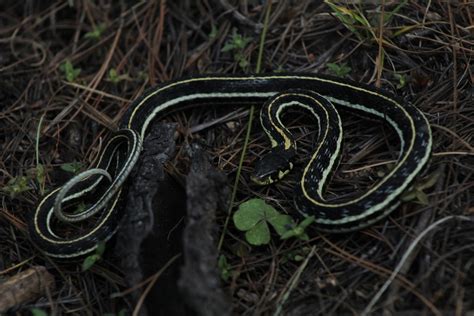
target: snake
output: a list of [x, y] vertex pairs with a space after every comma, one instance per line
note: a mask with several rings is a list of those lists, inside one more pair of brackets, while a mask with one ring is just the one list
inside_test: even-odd
[[[302, 110], [315, 120], [318, 131], [316, 145], [305, 164], [299, 181], [295, 184], [294, 203], [296, 211], [305, 217], [312, 216], [314, 227], [322, 232], [341, 233], [359, 230], [371, 225], [384, 218], [400, 205], [402, 194], [412, 186], [415, 178], [429, 162], [432, 146], [432, 137], [429, 122], [421, 110], [391, 93], [365, 84], [321, 74], [270, 73], [249, 75], [216, 75], [210, 74], [178, 79], [160, 84], [147, 90], [133, 102], [122, 117], [117, 129], [109, 138], [98, 155], [94, 168], [78, 174], [61, 186], [51, 191], [40, 200], [28, 222], [29, 235], [34, 244], [46, 255], [58, 258], [75, 258], [91, 253], [96, 249], [99, 243], [109, 240], [118, 229], [123, 213], [122, 201], [126, 191], [126, 180], [139, 158], [143, 140], [152, 121], [162, 118], [171, 112], [192, 106], [236, 106], [261, 105], [260, 120], [263, 130], [270, 141], [270, 150], [257, 162], [250, 178], [257, 184], [266, 185], [282, 179], [293, 169], [297, 146], [294, 138], [282, 118], [288, 109]], [[390, 126], [398, 137], [398, 157], [394, 166], [370, 188], [355, 198], [329, 200], [325, 198], [325, 190], [339, 162], [343, 146], [343, 133], [342, 122], [339, 112], [346, 109], [364, 117], [379, 119]], [[93, 228], [83, 228], [73, 236], [58, 233], [58, 226], [69, 233], [69, 226], [86, 220], [93, 221]], [[63, 212], [63, 205], [71, 206], [83, 205], [74, 212]]]

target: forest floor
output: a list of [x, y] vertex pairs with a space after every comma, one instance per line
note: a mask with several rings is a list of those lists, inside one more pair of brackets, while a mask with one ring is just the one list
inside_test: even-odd
[[[0, 186], [0, 283], [33, 267], [45, 266], [57, 285], [40, 298], [20, 303], [11, 313], [109, 315], [126, 315], [135, 308], [127, 294], [124, 275], [111, 254], [104, 257], [82, 273], [82, 262], [53, 261], [35, 248], [28, 237], [27, 223], [42, 195], [93, 163], [98, 151], [134, 99], [150, 87], [175, 78], [210, 73], [222, 74], [268, 72], [322, 73], [361, 82], [387, 90], [423, 110], [431, 125], [433, 137], [433, 155], [401, 206], [387, 218], [357, 232], [336, 235], [320, 233], [309, 225], [303, 234], [283, 240], [271, 229], [272, 238], [267, 245], [251, 246], [229, 218], [226, 209], [217, 214], [218, 237], [224, 236], [218, 259], [224, 291], [232, 302], [233, 314], [333, 315], [388, 312], [398, 315], [464, 315], [474, 312], [474, 77], [474, 3], [470, 1], [366, 1], [331, 1], [332, 5], [318, 1], [226, 1], [110, 1], [71, 0], [67, 1], [3, 1], [0, 5]], [[385, 124], [343, 112], [345, 135], [340, 166], [326, 192], [331, 197], [363, 193], [392, 168], [400, 146], [395, 133]], [[178, 155], [166, 167], [177, 178], [186, 173], [186, 161], [181, 155], [184, 144], [197, 140], [204, 144], [215, 166], [227, 175], [230, 188], [234, 185], [249, 119], [249, 108], [218, 109], [201, 107], [172, 114], [166, 119], [178, 123]], [[267, 152], [269, 145], [258, 123], [254, 118], [232, 212], [243, 202], [257, 197], [299, 221], [292, 204], [293, 188], [299, 176], [295, 171], [287, 179], [269, 187], [256, 186], [248, 179], [257, 159]], [[296, 167], [301, 169], [318, 136], [312, 121], [297, 112], [287, 118], [299, 145]]]

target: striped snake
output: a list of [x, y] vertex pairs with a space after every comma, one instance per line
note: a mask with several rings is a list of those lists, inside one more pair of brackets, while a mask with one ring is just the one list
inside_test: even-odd
[[[108, 240], [117, 229], [121, 216], [119, 202], [125, 191], [121, 187], [137, 161], [142, 148], [142, 142], [151, 121], [183, 106], [202, 104], [220, 106], [264, 103], [260, 117], [262, 126], [271, 143], [271, 150], [257, 164], [251, 180], [260, 184], [269, 184], [284, 177], [293, 167], [292, 159], [296, 151], [295, 141], [281, 120], [282, 114], [289, 108], [301, 108], [316, 119], [319, 130], [317, 146], [309, 159], [295, 188], [294, 202], [297, 210], [305, 216], [315, 216], [314, 225], [322, 231], [333, 232], [347, 232], [363, 228], [383, 218], [400, 204], [400, 196], [410, 185], [426, 164], [431, 153], [432, 141], [429, 123], [421, 111], [411, 104], [403, 102], [390, 94], [358, 83], [315, 74], [267, 74], [263, 75], [206, 75], [164, 83], [147, 91], [133, 103], [121, 121], [118, 131], [114, 132], [99, 155], [97, 164], [94, 168], [79, 174], [62, 186], [49, 193], [40, 201], [29, 223], [29, 232], [34, 243], [46, 254], [54, 257], [65, 258], [81, 256], [94, 250], [99, 242]], [[344, 202], [324, 200], [324, 189], [338, 163], [341, 151], [343, 134], [341, 120], [336, 108], [347, 108], [372, 117], [376, 117], [388, 123], [395, 131], [400, 141], [399, 157], [394, 168], [364, 194]], [[95, 215], [95, 225], [83, 234], [73, 237], [60, 236], [53, 230], [52, 220], [55, 216], [62, 222], [70, 223], [79, 222]], [[85, 200], [87, 207], [76, 213], [62, 212], [62, 203], [70, 206]]]

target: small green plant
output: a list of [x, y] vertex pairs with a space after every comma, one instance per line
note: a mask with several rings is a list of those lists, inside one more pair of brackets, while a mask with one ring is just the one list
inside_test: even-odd
[[363, 40], [369, 37], [369, 34], [372, 34], [373, 38], [376, 38], [371, 25], [367, 18], [364, 15], [357, 7], [351, 8], [336, 4], [329, 0], [323, 1], [330, 7], [334, 15], [349, 31], [357, 36], [359, 40]]
[[111, 68], [108, 73], [108, 80], [114, 84], [117, 84], [120, 80], [119, 76], [115, 68]]
[[247, 242], [250, 244], [255, 246], [268, 244], [270, 241], [270, 232], [268, 224], [270, 224], [280, 236], [287, 232], [289, 227], [290, 229], [294, 223], [294, 222], [291, 216], [279, 213], [277, 210], [260, 199], [252, 199], [241, 204], [233, 216], [233, 221], [238, 230], [244, 231]]
[[[395, 37], [410, 30], [410, 29], [403, 25], [399, 31], [393, 31], [395, 27], [385, 28], [384, 26], [388, 25], [393, 18], [408, 2], [408, 0], [398, 1], [398, 5], [394, 7], [394, 9], [388, 12], [381, 10], [373, 10], [369, 12], [364, 12], [363, 2], [357, 3], [329, 0], [323, 0], [329, 6], [334, 16], [353, 34], [362, 42], [369, 40], [373, 42], [391, 43], [390, 37]], [[378, 69], [382, 70], [383, 68], [386, 53], [384, 47], [386, 45], [381, 45], [377, 62]], [[383, 33], [379, 35], [377, 30], [379, 30]], [[389, 31], [384, 31], [384, 29], [391, 30]], [[404, 83], [400, 82], [401, 87]]]
[[235, 61], [238, 63], [241, 68], [245, 70], [249, 63], [244, 55], [244, 51], [247, 46], [252, 40], [252, 38], [243, 36], [237, 33], [237, 29], [233, 29], [233, 32], [229, 41], [228, 40], [221, 50], [223, 52], [227, 52], [232, 51], [234, 56]]
[[91, 32], [87, 32], [84, 36], [84, 38], [88, 39], [99, 40], [101, 37], [106, 28], [105, 24], [103, 23], [102, 23], [98, 25], [94, 27], [94, 28]]
[[304, 220], [297, 224], [292, 224], [291, 228], [289, 228], [286, 232], [281, 235], [281, 239], [285, 240], [286, 239], [294, 237], [305, 241], [309, 240], [309, 238], [305, 231], [306, 227], [313, 223], [315, 219], [314, 216], [309, 216], [304, 219]]
[[94, 253], [90, 255], [85, 258], [82, 264], [82, 272], [89, 270], [94, 264], [100, 260], [101, 260], [103, 254], [105, 250], [105, 242], [99, 242], [96, 249]]
[[9, 180], [2, 190], [9, 195], [12, 199], [17, 197], [25, 192], [33, 189], [33, 185], [32, 187], [29, 181], [36, 180], [40, 188], [40, 193], [44, 195], [44, 185], [46, 177], [45, 167], [41, 164], [36, 165], [38, 166], [28, 170], [27, 169], [26, 176], [18, 176], [13, 178]]
[[31, 308], [30, 311], [32, 315], [33, 316], [48, 316], [48, 313], [41, 309], [37, 308]]
[[394, 75], [395, 77], [399, 82], [396, 87], [398, 88], [396, 89], [401, 89], [405, 86], [407, 82], [407, 78], [405, 74], [401, 74], [395, 73]]
[[29, 177], [25, 176], [19, 176], [13, 178], [8, 181], [6, 185], [2, 189], [3, 191], [9, 194], [10, 198], [14, 198], [21, 194], [22, 193], [31, 190], [31, 188], [29, 185]]
[[[349, 31], [357, 36], [361, 40], [367, 39], [371, 37], [375, 40], [377, 39], [376, 33], [373, 31], [380, 22], [381, 16], [381, 12], [377, 10], [372, 12], [370, 16], [365, 14], [360, 6], [356, 4], [352, 5], [343, 4], [342, 2], [337, 2], [330, 0], [323, 1], [329, 6], [332, 11], [332, 13]], [[408, 0], [402, 0], [404, 1], [399, 1], [397, 6], [395, 6], [393, 10], [388, 12], [384, 12], [383, 17], [383, 25], [389, 24], [393, 17], [407, 4]]]
[[84, 168], [84, 164], [81, 162], [72, 162], [70, 163], [65, 163], [60, 166], [61, 169], [67, 172], [73, 173], [74, 174], [78, 174], [80, 170], [81, 170]]
[[115, 68], [111, 68], [108, 73], [108, 78], [106, 79], [114, 84], [118, 84], [121, 81], [127, 79], [129, 79], [129, 76], [125, 74], [121, 75], [120, 76]]
[[41, 164], [37, 164], [35, 171], [36, 180], [38, 183], [40, 187], [41, 196], [44, 192], [44, 188], [46, 180], [46, 172], [44, 166]]
[[304, 246], [292, 250], [286, 253], [284, 257], [283, 257], [285, 261], [289, 260], [297, 262], [303, 261], [311, 251], [311, 247]]
[[82, 70], [78, 68], [76, 70], [68, 59], [67, 61], [60, 65], [60, 70], [63, 71], [67, 81], [70, 82], [74, 82], [77, 78]]
[[437, 182], [440, 176], [440, 173], [434, 173], [423, 182], [415, 185], [409, 190], [402, 195], [401, 200], [405, 202], [414, 201], [422, 205], [428, 205], [429, 201], [428, 197], [424, 190], [428, 189], [434, 186]]
[[346, 63], [338, 64], [332, 63], [328, 63], [327, 66], [329, 72], [338, 77], [343, 78], [347, 76], [351, 71], [351, 69]]
[[227, 260], [227, 259], [224, 255], [220, 255], [218, 261], [218, 267], [220, 271], [220, 275], [223, 281], [227, 282], [229, 279], [231, 275], [231, 267]]
[[149, 80], [149, 76], [147, 72], [143, 70], [140, 70], [138, 73], [138, 79], [146, 82], [147, 81]]
[[211, 28], [211, 32], [209, 34], [209, 38], [211, 39], [215, 39], [217, 37], [218, 31], [217, 27], [213, 24], [212, 24]]

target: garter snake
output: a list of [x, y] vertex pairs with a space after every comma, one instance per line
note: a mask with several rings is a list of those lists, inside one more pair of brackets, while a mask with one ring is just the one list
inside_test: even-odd
[[[400, 204], [399, 198], [426, 164], [431, 153], [432, 139], [429, 124], [423, 113], [414, 106], [399, 99], [386, 92], [375, 89], [363, 84], [316, 74], [269, 74], [265, 75], [206, 75], [168, 82], [148, 90], [132, 104], [122, 119], [118, 131], [113, 134], [99, 155], [97, 167], [75, 177], [63, 186], [47, 194], [39, 203], [29, 223], [29, 232], [34, 243], [46, 254], [55, 257], [66, 258], [79, 256], [94, 250], [99, 242], [109, 239], [116, 230], [121, 216], [119, 202], [123, 194], [122, 185], [136, 162], [141, 150], [141, 143], [152, 120], [184, 106], [202, 104], [219, 106], [264, 103], [260, 117], [262, 126], [271, 142], [271, 150], [257, 165], [252, 179], [258, 183], [267, 184], [280, 179], [293, 167], [291, 160], [296, 150], [296, 144], [280, 118], [287, 108], [295, 107], [303, 109], [316, 119], [319, 130], [318, 144], [304, 168], [301, 179], [295, 189], [295, 207], [301, 214], [314, 216], [317, 227], [323, 231], [344, 232], [360, 229], [384, 217]], [[342, 131], [341, 120], [337, 111], [338, 107], [351, 109], [386, 122], [394, 129], [400, 141], [398, 161], [394, 168], [364, 194], [345, 202], [332, 202], [324, 200], [323, 193], [331, 173], [337, 166], [342, 144]], [[59, 236], [52, 228], [52, 219], [55, 215], [63, 222], [75, 222], [89, 218], [100, 211], [94, 226], [80, 236], [72, 237]], [[88, 197], [88, 207], [76, 214], [61, 212], [60, 205], [76, 203]]]

